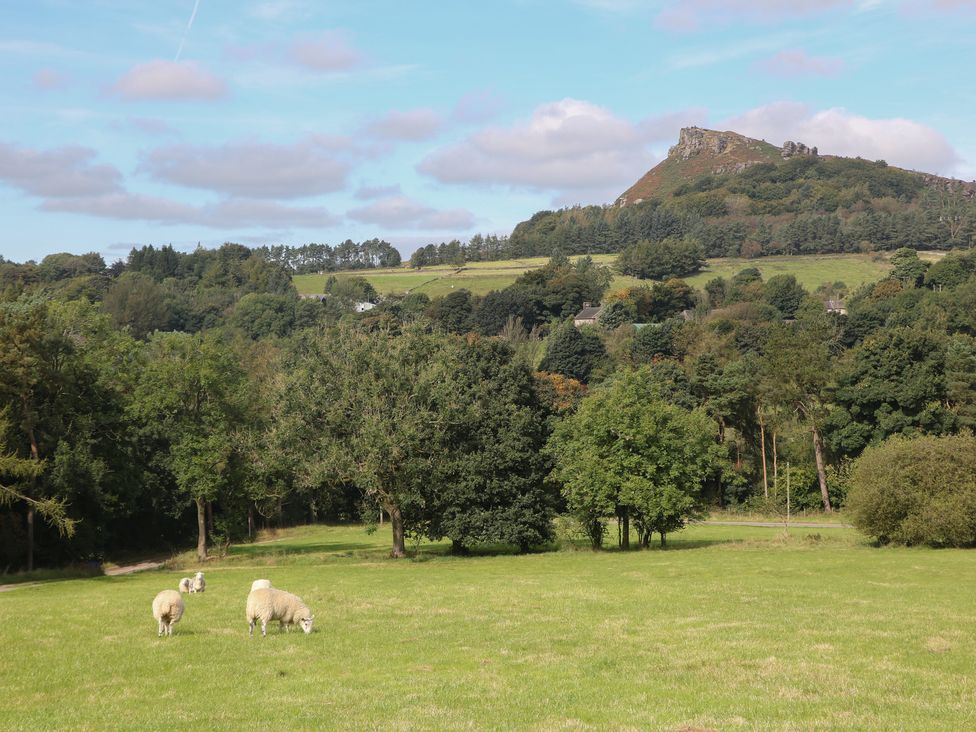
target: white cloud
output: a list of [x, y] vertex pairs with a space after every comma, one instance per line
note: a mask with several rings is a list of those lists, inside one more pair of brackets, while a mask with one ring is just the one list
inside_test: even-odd
[[345, 139], [310, 136], [292, 144], [280, 144], [249, 141], [230, 143], [214, 147], [180, 144], [157, 148], [146, 155], [139, 169], [158, 180], [183, 186], [214, 191], [224, 194], [257, 198], [299, 198], [342, 190], [352, 165], [353, 143]]
[[310, 71], [324, 73], [346, 71], [360, 66], [364, 59], [363, 54], [350, 43], [344, 34], [334, 31], [325, 31], [315, 34], [308, 34], [297, 37], [293, 42], [287, 54], [292, 62]]
[[655, 158], [648, 145], [655, 141], [674, 138], [681, 124], [700, 119], [701, 110], [690, 110], [634, 123], [616, 116], [605, 108], [580, 100], [564, 99], [538, 106], [528, 120], [518, 122], [509, 127], [488, 127], [472, 134], [459, 143], [436, 150], [421, 161], [417, 170], [442, 182], [478, 185], [498, 185], [535, 190], [547, 190], [562, 196], [571, 191], [620, 191], [646, 171]]
[[873, 119], [851, 113], [841, 107], [817, 111], [802, 103], [783, 101], [757, 108], [723, 122], [720, 128], [732, 130], [751, 137], [762, 138], [777, 144], [789, 139], [817, 147], [821, 153], [845, 156], [858, 156], [868, 159], [882, 159], [899, 167], [952, 176], [960, 161], [956, 152], [940, 132], [919, 122], [902, 118]]
[[214, 100], [227, 96], [227, 85], [222, 79], [191, 61], [177, 61], [155, 60], [134, 66], [111, 87], [111, 91], [124, 100]]
[[447, 230], [470, 230], [474, 225], [474, 215], [469, 211], [462, 209], [439, 210], [422, 204], [403, 195], [397, 195], [380, 199], [363, 207], [354, 209], [347, 212], [348, 217], [358, 222], [376, 225], [388, 229]]
[[787, 49], [759, 62], [757, 66], [769, 74], [790, 78], [802, 76], [834, 76], [843, 70], [845, 64], [841, 58], [826, 56], [811, 56], [802, 49]]
[[435, 136], [443, 129], [444, 121], [440, 114], [429, 108], [419, 108], [405, 111], [392, 111], [371, 122], [367, 126], [367, 131], [374, 136], [388, 140], [405, 141], [418, 141], [427, 140]]
[[359, 200], [371, 200], [393, 196], [401, 193], [401, 186], [398, 184], [382, 185], [373, 186], [363, 185], [358, 188], [354, 194], [354, 197]]
[[292, 226], [297, 227], [328, 227], [337, 224], [339, 220], [322, 207], [314, 206], [295, 207], [274, 202], [237, 199], [228, 199], [211, 204], [195, 205], [160, 197], [148, 196], [123, 191], [106, 195], [64, 199], [47, 199], [41, 203], [41, 210], [81, 214], [110, 219], [146, 221], [169, 225], [186, 224], [223, 229], [246, 227]]
[[95, 164], [96, 150], [79, 146], [67, 146], [50, 150], [39, 150], [0, 143], [0, 181], [31, 195], [47, 197], [67, 197], [96, 195], [114, 192], [121, 189], [122, 176], [114, 166]]

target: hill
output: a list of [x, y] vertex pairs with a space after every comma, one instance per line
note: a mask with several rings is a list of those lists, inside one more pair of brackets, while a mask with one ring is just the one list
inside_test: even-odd
[[661, 197], [671, 193], [682, 184], [705, 175], [717, 175], [740, 172], [752, 165], [763, 163], [778, 163], [782, 157], [780, 149], [766, 142], [749, 138], [734, 132], [719, 132], [693, 127], [680, 129], [678, 144], [670, 148], [667, 158], [649, 171], [617, 199], [616, 204], [639, 203], [644, 200]]
[[860, 252], [895, 249], [906, 246], [916, 249], [945, 249], [976, 244], [976, 184], [901, 169], [880, 161], [819, 155], [816, 147], [790, 141], [779, 147], [734, 133], [685, 127], [666, 158], [620, 195], [613, 205], [576, 207], [538, 213], [516, 226], [501, 254], [508, 257], [544, 256], [556, 252], [571, 254], [617, 252], [643, 239], [660, 240], [670, 237], [691, 237], [700, 243], [707, 257]]

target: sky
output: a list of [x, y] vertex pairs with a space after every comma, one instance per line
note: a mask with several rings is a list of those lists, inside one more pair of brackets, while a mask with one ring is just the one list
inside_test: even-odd
[[796, 139], [827, 153], [861, 157], [968, 180], [976, 178], [976, 87], [970, 70], [976, 45], [976, 0], [494, 0], [490, 3], [456, 1], [304, 0], [0, 0], [0, 255], [17, 262], [57, 252], [100, 252], [108, 262], [124, 257], [133, 246], [170, 244], [185, 251], [232, 241], [254, 246], [383, 238], [407, 255], [420, 245], [485, 233], [505, 234], [539, 209], [611, 202], [665, 155], [684, 125], [730, 130], [776, 143]]

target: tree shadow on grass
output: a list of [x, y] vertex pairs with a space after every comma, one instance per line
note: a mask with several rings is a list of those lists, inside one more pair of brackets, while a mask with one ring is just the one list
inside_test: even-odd
[[369, 551], [380, 551], [374, 542], [370, 541], [358, 542], [330, 542], [291, 544], [284, 541], [277, 541], [263, 544], [242, 544], [232, 546], [228, 553], [228, 558], [243, 557], [253, 558], [265, 556], [316, 554]]

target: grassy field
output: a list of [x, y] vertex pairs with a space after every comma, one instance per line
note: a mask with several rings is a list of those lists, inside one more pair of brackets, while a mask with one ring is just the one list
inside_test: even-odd
[[[423, 292], [432, 297], [446, 294], [455, 289], [465, 288], [478, 295], [509, 285], [522, 273], [542, 266], [548, 261], [545, 257], [494, 262], [472, 263], [461, 268], [450, 266], [438, 266], [412, 270], [406, 267], [338, 273], [336, 277], [363, 276], [382, 294], [403, 293], [409, 291]], [[687, 278], [688, 282], [699, 288], [715, 276], [730, 277], [745, 267], [757, 267], [766, 279], [777, 274], [792, 274], [811, 292], [822, 283], [841, 281], [851, 287], [883, 278], [891, 268], [886, 260], [877, 260], [865, 254], [842, 254], [836, 255], [782, 256], [748, 260], [732, 258], [708, 260], [706, 268], [702, 272]], [[293, 279], [301, 294], [321, 293], [328, 275], [299, 275]], [[643, 283], [635, 278], [617, 275], [610, 288], [616, 289]], [[617, 255], [594, 255], [594, 260], [610, 266]], [[922, 253], [923, 258], [935, 258], [936, 254]]]
[[[208, 564], [206, 594], [186, 596], [187, 611], [171, 639], [158, 639], [149, 606], [157, 590], [172, 587], [195, 567], [20, 587], [0, 594], [0, 724], [3, 730], [72, 729], [478, 729], [959, 730], [976, 728], [976, 584], [976, 552], [958, 550], [872, 548], [849, 529], [796, 530], [785, 540], [780, 529], [699, 525], [674, 536], [669, 550], [596, 553], [569, 550], [523, 556], [445, 557], [441, 546], [423, 547], [419, 560], [385, 560], [388, 532], [368, 535], [359, 527], [293, 529], [270, 543], [236, 547], [227, 559]], [[259, 576], [302, 595], [316, 614], [316, 631], [248, 638], [243, 610], [249, 584]]]

